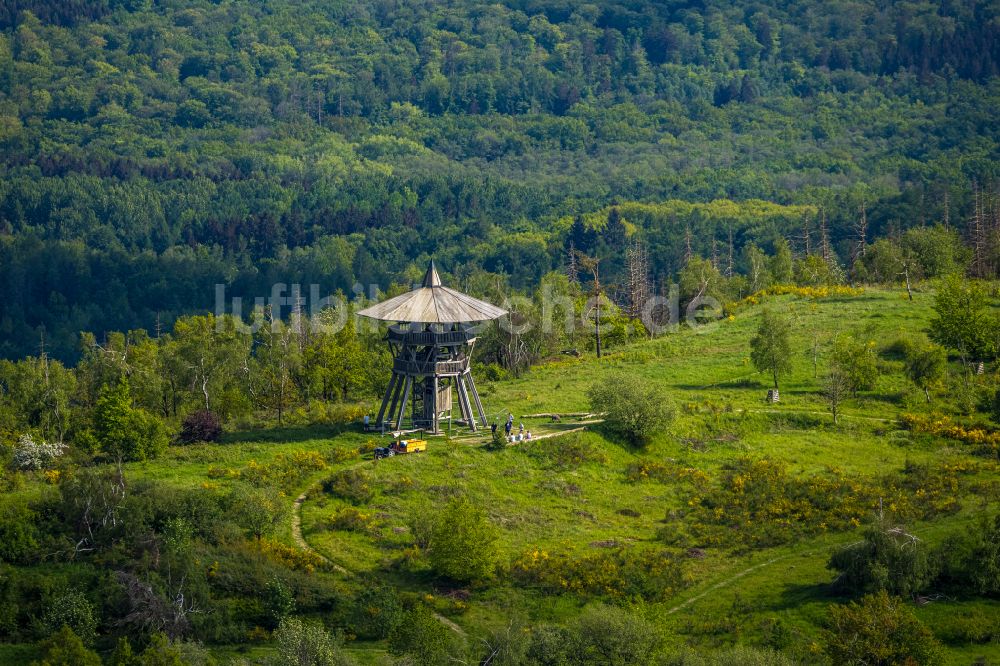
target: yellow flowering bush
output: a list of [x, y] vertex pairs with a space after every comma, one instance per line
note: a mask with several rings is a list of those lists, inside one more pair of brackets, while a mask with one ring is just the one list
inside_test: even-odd
[[644, 481], [667, 482], [689, 482], [698, 487], [704, 487], [710, 480], [708, 474], [696, 468], [688, 467], [672, 462], [666, 463], [649, 460], [643, 460], [627, 466], [625, 472], [626, 480], [633, 483]]
[[814, 286], [773, 285], [765, 289], [760, 290], [740, 300], [728, 303], [724, 308], [727, 315], [731, 315], [743, 307], [757, 305], [767, 297], [772, 296], [790, 295], [817, 300], [835, 297], [855, 297], [864, 294], [864, 289], [860, 287], [852, 287], [844, 285]]
[[373, 526], [374, 520], [371, 514], [363, 512], [354, 507], [346, 507], [339, 511], [330, 518], [328, 525], [330, 529], [337, 530], [360, 532], [366, 532]]
[[239, 477], [257, 487], [273, 486], [285, 489], [295, 488], [307, 476], [312, 472], [327, 469], [327, 461], [316, 451], [297, 450], [289, 453], [278, 454], [271, 463], [261, 464], [252, 459], [246, 467], [239, 471]]
[[738, 460], [713, 481], [675, 476], [669, 478], [688, 482], [689, 494], [680, 524], [671, 523], [659, 532], [666, 543], [679, 546], [766, 547], [787, 543], [800, 536], [851, 529], [870, 519], [879, 509], [895, 519], [909, 521], [957, 511], [962, 488], [958, 477], [973, 472], [975, 468], [958, 464], [940, 464], [935, 466], [909, 465], [902, 471], [874, 479], [848, 476], [836, 468], [807, 476], [793, 476], [782, 462], [745, 457]]
[[643, 548], [618, 548], [580, 557], [574, 557], [568, 553], [553, 554], [537, 549], [529, 550], [515, 557], [510, 568], [511, 576], [516, 583], [525, 587], [534, 587], [555, 593], [567, 592], [586, 597], [604, 597], [614, 599], [642, 599], [650, 601], [659, 601], [670, 598], [686, 585], [681, 556], [668, 550]]
[[254, 543], [265, 556], [272, 561], [290, 569], [311, 573], [318, 569], [323, 570], [328, 568], [327, 562], [316, 553], [289, 546], [274, 540], [266, 539], [260, 539]]
[[941, 415], [927, 416], [912, 414], [903, 414], [899, 420], [902, 427], [913, 432], [922, 433], [957, 441], [973, 446], [977, 454], [995, 457], [1000, 457], [1000, 431], [993, 431], [978, 427], [968, 428], [960, 424], [953, 422], [951, 418]]

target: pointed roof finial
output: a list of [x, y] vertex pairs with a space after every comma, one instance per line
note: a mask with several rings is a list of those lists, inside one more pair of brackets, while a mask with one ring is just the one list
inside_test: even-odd
[[424, 287], [438, 287], [442, 285], [440, 277], [436, 269], [434, 261], [432, 259], [425, 275], [422, 285]]

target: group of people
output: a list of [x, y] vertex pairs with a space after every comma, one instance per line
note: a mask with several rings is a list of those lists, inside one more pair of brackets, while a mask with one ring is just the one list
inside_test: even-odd
[[[508, 443], [532, 440], [532, 432], [526, 431], [523, 422], [519, 423], [518, 434], [513, 433], [513, 426], [514, 418], [512, 413], [508, 413], [508, 416], [504, 426], [506, 439]], [[495, 420], [491, 426], [491, 432], [495, 435], [498, 425]]]

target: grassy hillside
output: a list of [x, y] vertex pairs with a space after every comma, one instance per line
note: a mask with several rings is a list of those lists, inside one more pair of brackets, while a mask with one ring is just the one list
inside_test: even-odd
[[[390, 459], [371, 468], [371, 480], [378, 494], [360, 510], [369, 514], [372, 525], [361, 533], [327, 528], [331, 516], [348, 504], [315, 491], [304, 506], [305, 537], [323, 554], [368, 578], [385, 577], [399, 585], [433, 592], [434, 582], [409, 551], [411, 518], [439, 507], [456, 490], [472, 497], [502, 529], [501, 549], [513, 561], [540, 550], [552, 557], [584, 558], [620, 546], [633, 548], [665, 542], [689, 551], [685, 568], [686, 590], [639, 608], [662, 627], [672, 645], [712, 649], [735, 641], [771, 645], [807, 662], [817, 659], [826, 605], [839, 600], [829, 589], [833, 574], [824, 567], [834, 547], [857, 541], [858, 530], [817, 529], [774, 547], [754, 548], [736, 538], [714, 548], [687, 531], [696, 516], [683, 512], [694, 495], [681, 473], [670, 480], [631, 481], [628, 469], [642, 463], [694, 470], [713, 481], [740, 458], [768, 459], [802, 480], [833, 473], [871, 486], [890, 503], [885, 475], [911, 465], [968, 466], [957, 478], [961, 507], [911, 524], [918, 536], [933, 542], [951, 532], [965, 530], [996, 496], [998, 466], [940, 441], [916, 441], [894, 421], [905, 409], [925, 409], [909, 395], [915, 390], [900, 376], [884, 376], [875, 390], [848, 403], [841, 426], [834, 427], [820, 395], [809, 351], [815, 330], [829, 334], [860, 330], [881, 348], [904, 331], [920, 331], [929, 319], [931, 295], [919, 293], [911, 304], [898, 292], [870, 291], [861, 296], [816, 300], [782, 296], [769, 305], [793, 313], [795, 347], [803, 351], [791, 378], [784, 383], [780, 405], [768, 406], [763, 401], [768, 383], [749, 366], [748, 345], [760, 308], [748, 308], [729, 320], [633, 346], [607, 357], [553, 361], [520, 379], [488, 385], [484, 392], [489, 414], [587, 411], [586, 388], [616, 369], [665, 385], [683, 409], [675, 428], [642, 451], [631, 451], [603, 437], [599, 429], [524, 444], [500, 453], [489, 453], [467, 438], [432, 444], [429, 455]], [[472, 591], [471, 600], [452, 618], [472, 631], [501, 623], [513, 613], [526, 615], [530, 622], [567, 620], [600, 595], [554, 594], [544, 589], [505, 586]], [[1000, 645], [966, 645], [953, 639], [962, 617], [996, 616], [1000, 606], [996, 601], [939, 600], [917, 609], [917, 614], [949, 641], [949, 663], [968, 663], [974, 656], [1000, 657]], [[538, 433], [558, 430], [543, 419], [525, 419], [525, 427]], [[872, 518], [878, 504], [864, 507], [865, 520]]]
[[[708, 653], [735, 644], [772, 647], [805, 664], [821, 660], [827, 606], [848, 600], [833, 590], [826, 563], [834, 549], [859, 540], [860, 530], [880, 509], [930, 545], [973, 528], [997, 498], [1000, 474], [996, 461], [949, 440], [914, 435], [897, 425], [900, 414], [951, 407], [947, 391], [937, 391], [930, 406], [893, 364], [890, 347], [903, 330], [914, 336], [929, 322], [933, 295], [918, 292], [911, 303], [901, 292], [869, 290], [859, 295], [812, 299], [791, 295], [769, 299], [767, 305], [793, 318], [794, 373], [783, 382], [779, 405], [763, 401], [769, 383], [750, 366], [748, 346], [762, 307], [746, 304], [725, 320], [618, 349], [604, 358], [557, 358], [514, 380], [481, 383], [488, 414], [501, 419], [510, 411], [541, 439], [496, 452], [485, 450], [483, 435], [432, 438], [428, 453], [376, 461], [356, 453], [379, 442], [357, 430], [290, 429], [229, 434], [222, 444], [173, 447], [159, 460], [125, 465], [131, 481], [219, 497], [250, 486], [278, 488], [284, 510], [273, 538], [216, 546], [208, 574], [216, 597], [229, 596], [234, 610], [254, 597], [252, 576], [265, 564], [295, 592], [301, 612], [347, 630], [348, 650], [363, 662], [382, 663], [389, 643], [355, 635], [353, 597], [373, 585], [389, 584], [406, 598], [422, 599], [474, 649], [481, 638], [513, 621], [523, 626], [572, 623], [589, 606], [602, 603], [626, 606], [655, 623], [670, 653], [689, 648]], [[525, 414], [588, 412], [587, 388], [620, 370], [665, 387], [680, 409], [675, 425], [643, 450], [631, 449], [605, 434], [597, 418], [522, 418]], [[455, 496], [469, 497], [499, 529], [499, 578], [466, 586], [436, 577], [420, 544], [422, 527]], [[841, 424], [834, 426], [823, 402], [810, 351], [816, 330], [826, 337], [850, 332], [874, 343], [884, 370], [877, 387], [845, 403]], [[1000, 660], [1000, 601], [927, 595], [934, 600], [912, 609], [945, 645], [947, 663], [966, 664], [979, 657]], [[269, 653], [267, 633], [244, 626], [248, 634], [222, 633], [212, 649], [217, 656], [256, 659]], [[26, 646], [3, 646], [0, 661], [16, 664], [32, 653]], [[25, 496], [44, 497], [50, 488], [39, 481], [21, 488]], [[291, 525], [301, 514], [301, 543]], [[808, 495], [814, 503], [782, 504]], [[740, 474], [746, 479], [746, 491], [733, 480]], [[819, 354], [820, 375], [829, 362]], [[304, 493], [300, 511], [292, 501]]]

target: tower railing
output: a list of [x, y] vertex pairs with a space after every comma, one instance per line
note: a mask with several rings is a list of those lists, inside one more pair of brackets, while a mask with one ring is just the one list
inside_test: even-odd
[[471, 343], [477, 337], [470, 331], [451, 331], [445, 332], [423, 331], [414, 332], [394, 330], [390, 328], [387, 337], [390, 342], [419, 346], [452, 346]]
[[456, 361], [415, 361], [396, 358], [393, 363], [393, 371], [400, 374], [415, 376], [450, 376], [462, 374], [468, 367], [468, 359]]

